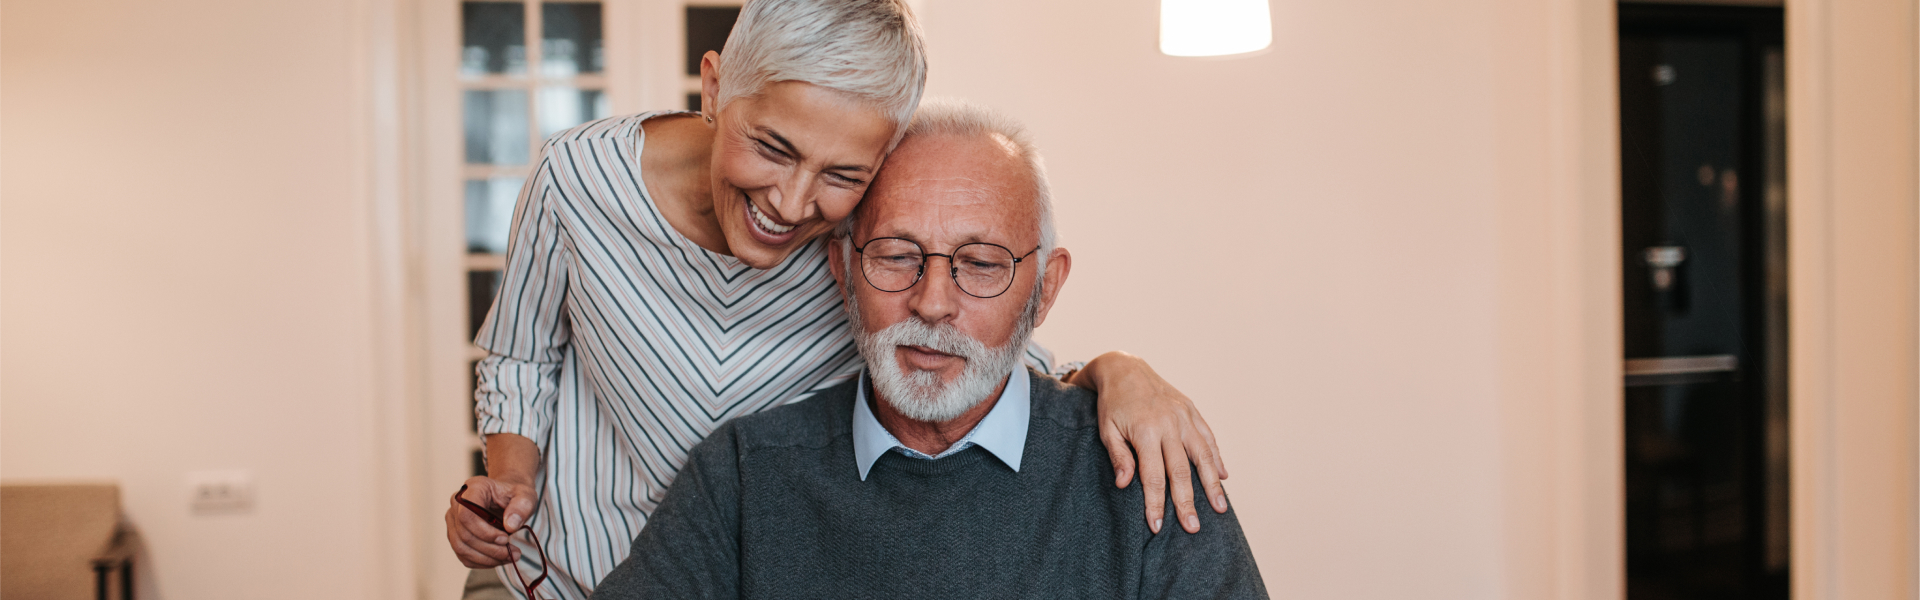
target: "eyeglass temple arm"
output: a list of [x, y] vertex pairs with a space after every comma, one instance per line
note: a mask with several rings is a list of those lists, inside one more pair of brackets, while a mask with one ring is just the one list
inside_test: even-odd
[[462, 485], [460, 489], [453, 495], [452, 499], [495, 527], [505, 531], [504, 523], [501, 516], [464, 498], [464, 492], [468, 490], [468, 486]]

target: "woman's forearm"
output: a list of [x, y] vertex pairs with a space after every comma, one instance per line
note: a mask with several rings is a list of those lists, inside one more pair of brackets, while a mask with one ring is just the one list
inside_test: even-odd
[[541, 459], [539, 447], [533, 440], [517, 434], [507, 433], [498, 433], [486, 435], [486, 464], [488, 477], [506, 483], [532, 487]]
[[1124, 362], [1127, 367], [1141, 369], [1149, 373], [1153, 371], [1146, 362], [1138, 357], [1122, 351], [1110, 351], [1094, 358], [1069, 377], [1067, 383], [1099, 391], [1107, 384], [1111, 384], [1118, 367]]

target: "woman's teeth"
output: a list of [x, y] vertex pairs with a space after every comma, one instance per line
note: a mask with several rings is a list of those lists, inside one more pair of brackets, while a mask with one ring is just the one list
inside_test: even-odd
[[750, 201], [746, 203], [750, 214], [756, 223], [763, 229], [771, 233], [778, 234], [783, 234], [792, 230], [795, 226], [787, 225], [781, 225], [773, 221], [759, 210], [755, 204]]

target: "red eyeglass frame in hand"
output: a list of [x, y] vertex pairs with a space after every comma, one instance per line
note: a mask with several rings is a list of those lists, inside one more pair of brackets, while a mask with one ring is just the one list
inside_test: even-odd
[[[534, 591], [546, 580], [548, 559], [540, 542], [529, 528], [522, 527], [540, 557], [541, 572], [529, 583], [517, 567], [518, 559], [511, 559], [509, 563], [527, 596], [531, 600], [545, 600]], [[463, 485], [453, 496], [452, 500], [463, 506], [480, 517], [493, 527], [506, 531], [502, 518], [489, 510], [465, 499], [462, 494], [469, 489], [467, 485]]]

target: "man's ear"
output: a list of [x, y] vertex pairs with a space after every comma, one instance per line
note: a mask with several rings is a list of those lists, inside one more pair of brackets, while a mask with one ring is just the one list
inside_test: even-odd
[[838, 284], [845, 290], [846, 274], [846, 268], [845, 257], [847, 250], [846, 238], [839, 234], [833, 234], [827, 243], [830, 272]]
[[701, 112], [708, 117], [717, 117], [718, 70], [720, 66], [720, 55], [714, 51], [708, 51], [703, 55], [700, 65], [701, 95]]
[[1045, 273], [1040, 283], [1042, 287], [1042, 298], [1035, 317], [1034, 327], [1043, 324], [1066, 281], [1071, 270], [1072, 260], [1070, 252], [1065, 247], [1056, 247], [1049, 255]]

